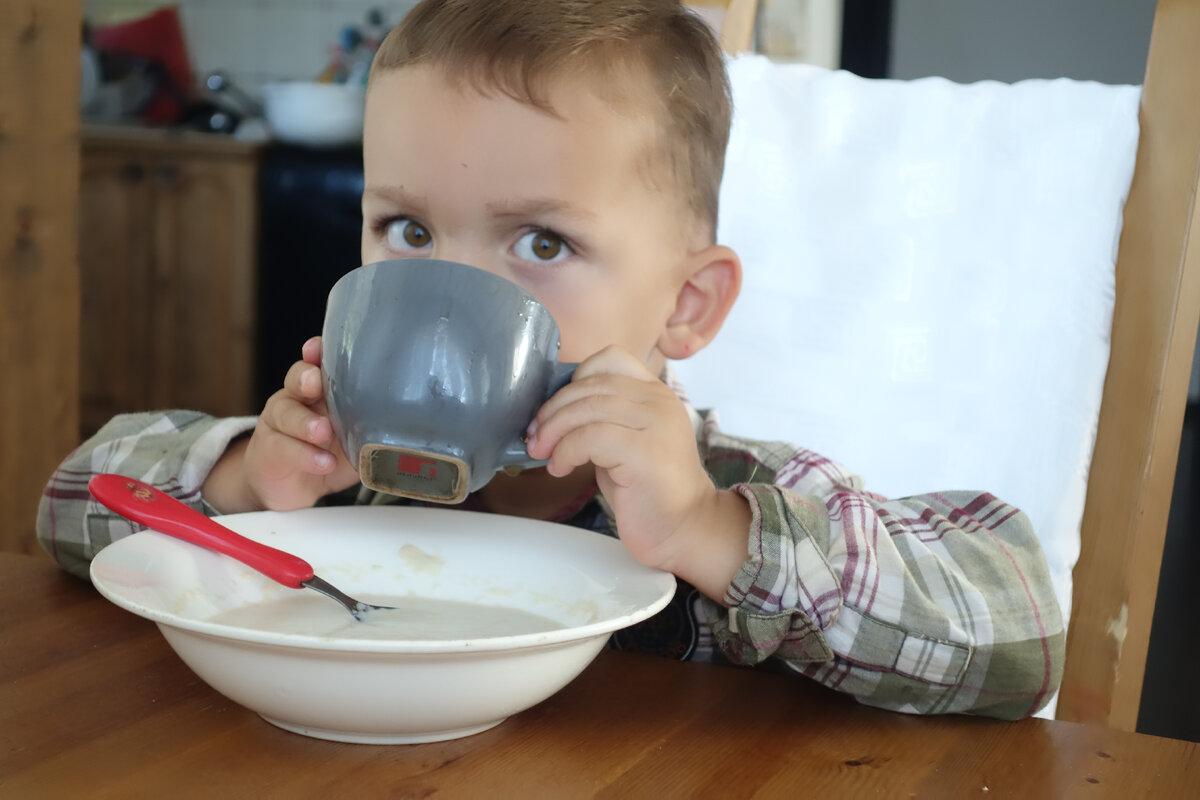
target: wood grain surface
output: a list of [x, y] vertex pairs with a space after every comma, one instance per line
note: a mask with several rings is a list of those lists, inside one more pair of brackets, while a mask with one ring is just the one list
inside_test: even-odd
[[549, 700], [482, 734], [447, 742], [402, 747], [334, 743], [284, 732], [212, 691], [178, 660], [152, 624], [111, 605], [86, 584], [61, 573], [44, 557], [0, 554], [0, 797], [592, 797], [782, 797], [906, 797], [1185, 797], [1200, 784], [1200, 745], [1075, 723], [1033, 720], [1010, 723], [964, 717], [915, 717], [868, 708], [800, 677], [750, 669], [684, 663], [605, 651], [578, 679]]
[[80, 188], [80, 237], [89, 247], [81, 257], [81, 437], [91, 436], [115, 414], [166, 408], [187, 408], [225, 417], [258, 412], [254, 396], [257, 277], [257, 207], [258, 147], [209, 134], [88, 127], [84, 131]]
[[34, 529], [40, 492], [54, 467], [77, 445], [79, 294], [76, 231], [79, 159], [80, 3], [55, 0], [5, 0], [0, 3], [0, 376], [0, 551], [32, 552], [36, 547]]
[[1110, 355], [1082, 523], [1080, 556], [1074, 570], [1073, 606], [1068, 632], [1065, 670], [1058, 708], [1058, 717], [1131, 730], [1136, 726], [1194, 348], [1200, 307], [1200, 207], [1194, 202], [1200, 187], [1200, 107], [1195, 84], [1200, 68], [1200, 0], [1158, 0], [1139, 114], [1140, 135], [1134, 176], [1125, 208], [1116, 271], [1116, 293]]

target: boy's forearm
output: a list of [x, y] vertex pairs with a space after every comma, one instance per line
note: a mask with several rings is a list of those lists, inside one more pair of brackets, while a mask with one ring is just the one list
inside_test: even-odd
[[944, 492], [884, 502], [846, 489], [821, 498], [765, 483], [744, 485], [753, 507], [750, 559], [729, 588], [730, 612], [713, 619], [713, 638], [726, 656], [736, 663], [755, 664], [773, 656], [791, 664], [797, 671], [873, 705], [919, 713], [974, 713], [1011, 719], [1032, 714], [1052, 696], [1061, 679], [1065, 634], [1053, 587], [1035, 534], [1026, 516], [986, 492]]
[[260, 510], [249, 490], [244, 475], [244, 456], [250, 437], [244, 436], [231, 441], [225, 452], [215, 464], [202, 486], [202, 497], [215, 509], [224, 514], [237, 513]]
[[693, 523], [689, 525], [686, 545], [669, 570], [689, 583], [706, 596], [722, 604], [729, 585], [748, 557], [748, 540], [752, 514], [748, 502], [735, 491], [716, 491], [693, 513]]

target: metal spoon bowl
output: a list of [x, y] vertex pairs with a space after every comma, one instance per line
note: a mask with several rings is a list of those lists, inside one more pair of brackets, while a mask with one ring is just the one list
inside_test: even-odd
[[299, 557], [244, 537], [156, 488], [136, 479], [111, 473], [97, 475], [90, 479], [88, 486], [94, 497], [108, 508], [133, 521], [188, 542], [230, 556], [286, 587], [312, 589], [339, 602], [360, 622], [370, 610], [389, 609], [393, 607], [368, 604], [347, 595], [331, 584], [315, 575], [312, 566]]

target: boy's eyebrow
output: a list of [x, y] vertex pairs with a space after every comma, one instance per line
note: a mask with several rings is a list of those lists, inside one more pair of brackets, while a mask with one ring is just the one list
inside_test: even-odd
[[375, 198], [409, 209], [420, 212], [425, 208], [425, 199], [407, 190], [402, 186], [390, 186], [368, 185], [363, 188], [363, 197]]
[[551, 198], [518, 198], [499, 202], [489, 203], [487, 207], [489, 214], [494, 217], [503, 218], [511, 217], [528, 218], [544, 215], [555, 215], [584, 220], [594, 220], [597, 216], [594, 212], [580, 208], [562, 200]]
[[[556, 198], [517, 198], [487, 204], [487, 210], [490, 216], [498, 218], [529, 218], [544, 215], [556, 215], [583, 220], [594, 220], [597, 215], [593, 212]], [[376, 198], [418, 213], [424, 212], [426, 204], [425, 197], [410, 192], [402, 186], [368, 185], [363, 191], [365, 197]]]

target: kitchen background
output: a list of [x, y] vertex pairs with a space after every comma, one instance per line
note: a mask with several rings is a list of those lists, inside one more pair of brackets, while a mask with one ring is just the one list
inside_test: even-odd
[[[220, 69], [236, 83], [254, 90], [269, 81], [316, 77], [326, 67], [340, 31], [348, 24], [361, 26], [372, 11], [379, 11], [385, 29], [401, 19], [417, 0], [216, 0], [175, 0], [194, 72], [199, 76]], [[840, 31], [840, 4], [829, 0], [762, 0], [759, 13], [761, 50], [777, 57], [837, 67]], [[83, 0], [85, 18], [98, 25], [136, 18], [164, 5], [144, 0]], [[696, 9], [718, 26], [722, 13], [699, 1]]]
[[[228, 320], [232, 336], [253, 344], [260, 382], [211, 401], [215, 411], [250, 412], [272, 391], [303, 338], [318, 330], [328, 287], [343, 271], [357, 265], [360, 159], [354, 145], [317, 149], [283, 144], [150, 141], [93, 128], [85, 132], [81, 209], [85, 370], [88, 363], [88, 304], [96, 326], [108, 325], [115, 304], [132, 302], [87, 281], [88, 268], [104, 261], [104, 280], [124, 274], [134, 283], [140, 257], [153, 280], [174, 285], [178, 300], [141, 325], [161, 326], [127, 330], [124, 360], [84, 379], [84, 428], [94, 427], [116, 411], [202, 390], [186, 376], [164, 374], [137, 396], [112, 394], [118, 385], [133, 386], [112, 376], [146, 374], [142, 364], [159, 356], [137, 349], [136, 341], [164, 341], [163, 326], [180, 329], [187, 321]], [[866, 76], [906, 78], [940, 75], [959, 81], [1068, 77], [1112, 83], [1141, 82], [1154, 8], [1153, 0], [1096, 3], [1091, 0], [1009, 0], [1004, 4], [935, 0], [764, 0], [757, 35], [758, 48], [777, 58], [847, 68]], [[341, 30], [349, 24], [365, 28], [370, 12], [379, 11], [382, 29], [397, 22], [414, 3], [407, 0], [178, 0], [176, 6], [192, 72], [199, 80], [217, 69], [256, 98], [264, 84], [283, 79], [315, 79], [327, 66]], [[1200, 560], [1200, 502], [1195, 493], [1200, 468], [1200, 354], [1198, 346], [1165, 552], [1139, 730], [1200, 741], [1200, 691], [1190, 679], [1191, 665], [1200, 658], [1192, 611], [1200, 606], [1200, 589], [1189, 573]], [[121, 0], [84, 0], [85, 18], [96, 27], [137, 17], [160, 7], [158, 3]], [[162, 364], [205, 358], [200, 348], [182, 341], [160, 359]], [[145, 253], [116, 234], [128, 230], [145, 239], [146, 220], [156, 227], [156, 247]], [[224, 296], [206, 302], [203, 293], [222, 263], [233, 264], [218, 281]], [[218, 370], [252, 371], [243, 363], [213, 365], [209, 382], [227, 384]], [[239, 308], [233, 298], [258, 293], [255, 308]], [[210, 215], [217, 205], [237, 212], [217, 220]], [[203, 233], [190, 232], [187, 219], [194, 218]], [[242, 284], [241, 273], [255, 271], [254, 281]], [[249, 128], [251, 141], [264, 132]]]
[[[265, 0], [175, 0], [182, 26], [193, 72], [199, 77], [216, 70], [224, 71], [233, 82], [255, 91], [269, 81], [288, 79], [315, 79], [327, 65], [341, 29], [347, 25], [363, 26], [370, 11], [379, 9], [385, 25], [393, 25], [415, 4], [414, 0]], [[97, 25], [131, 19], [162, 7], [162, 3], [121, 0], [84, 0], [84, 18]]]

